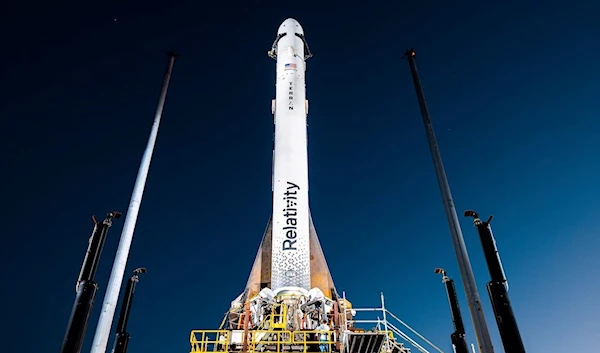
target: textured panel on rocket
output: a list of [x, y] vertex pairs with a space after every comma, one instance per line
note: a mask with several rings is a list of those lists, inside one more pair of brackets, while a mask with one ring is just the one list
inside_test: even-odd
[[[276, 147], [275, 170], [275, 181], [273, 189], [273, 209], [271, 283], [271, 289], [275, 290], [286, 287], [297, 287], [310, 290], [310, 254], [308, 200], [308, 193], [306, 189], [307, 178], [302, 176], [303, 172], [302, 168], [296, 169], [292, 168], [288, 163], [281, 163], [281, 157], [287, 157], [292, 160], [298, 160], [298, 165], [303, 158], [294, 158], [294, 153], [287, 154], [278, 152], [278, 148]], [[295, 183], [287, 181], [285, 183], [281, 180], [292, 179]], [[276, 133], [276, 145], [278, 145], [279, 137]]]
[[[271, 287], [271, 258], [272, 236], [272, 220], [270, 218], [255, 259], [246, 287], [248, 294], [248, 298], [251, 298], [258, 294], [262, 288]], [[334, 283], [330, 272], [312, 220], [312, 215], [309, 219], [310, 260], [311, 288], [318, 287], [327, 297], [331, 298], [332, 294], [332, 290], [335, 290]]]

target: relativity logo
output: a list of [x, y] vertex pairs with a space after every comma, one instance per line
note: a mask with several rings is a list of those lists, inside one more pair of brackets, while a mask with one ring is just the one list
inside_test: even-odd
[[287, 208], [283, 209], [284, 214], [283, 215], [286, 221], [286, 226], [282, 227], [285, 232], [286, 238], [283, 242], [282, 246], [282, 250], [297, 250], [296, 246], [295, 246], [297, 234], [297, 194], [300, 189], [298, 185], [295, 184], [288, 181], [287, 184], [287, 188], [283, 198], [286, 202], [286, 207]]

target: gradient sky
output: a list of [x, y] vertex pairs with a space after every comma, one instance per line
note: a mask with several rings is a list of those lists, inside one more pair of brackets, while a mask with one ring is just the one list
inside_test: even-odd
[[[452, 328], [444, 287], [433, 268], [443, 267], [456, 279], [469, 342], [475, 339], [407, 62], [400, 59], [405, 49], [414, 45], [423, 84], [458, 211], [471, 208], [485, 216], [494, 213], [494, 230], [510, 284], [510, 295], [528, 353], [557, 352], [589, 352], [600, 343], [598, 261], [600, 202], [599, 68], [600, 6], [591, 1], [538, 1], [536, 5], [515, 1], [424, 4], [417, 2], [248, 2], [242, 3], [182, 1], [84, 1], [61, 4], [36, 1], [9, 5], [1, 24], [4, 52], [1, 59], [2, 180], [3, 210], [0, 301], [4, 304], [0, 330], [6, 352], [59, 351], [75, 294], [74, 287], [92, 227], [91, 214], [100, 218], [113, 208], [125, 213], [151, 125], [166, 62], [163, 49], [179, 51], [125, 277], [138, 266], [149, 268], [138, 286], [129, 327], [132, 336], [129, 352], [189, 352], [189, 330], [217, 327], [231, 302], [243, 289], [271, 210], [271, 152], [273, 128], [270, 107], [274, 92], [274, 61], [266, 56], [281, 21], [292, 16], [302, 24], [314, 57], [308, 63], [310, 194], [313, 219], [338, 290], [344, 290], [356, 307], [377, 307], [382, 290], [389, 309], [449, 353]], [[485, 288], [489, 276], [475, 229], [461, 216], [462, 227], [497, 353], [503, 351]], [[91, 343], [124, 219], [120, 219], [110, 231], [96, 279], [100, 285], [83, 352], [87, 352]]]

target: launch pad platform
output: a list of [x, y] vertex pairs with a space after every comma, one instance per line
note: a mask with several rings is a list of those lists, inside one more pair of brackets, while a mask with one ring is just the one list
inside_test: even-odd
[[[249, 323], [252, 319], [245, 314], [253, 315], [247, 308], [241, 312], [229, 311], [218, 330], [193, 330], [190, 334], [190, 353], [205, 353], [214, 352], [237, 353], [272, 352], [337, 353], [409, 353], [413, 352], [405, 344], [422, 353], [438, 352], [443, 353], [443, 351], [385, 308], [383, 294], [381, 294], [382, 306], [378, 308], [353, 308], [345, 298], [341, 298], [334, 306], [340, 309], [336, 316], [335, 307], [329, 315], [332, 325], [329, 330], [309, 329], [301, 322], [302, 327], [294, 330], [286, 327], [290, 317], [286, 304], [273, 304], [271, 313], [266, 315], [258, 326], [243, 330], [244, 322]], [[430, 350], [423, 347], [429, 346]]]

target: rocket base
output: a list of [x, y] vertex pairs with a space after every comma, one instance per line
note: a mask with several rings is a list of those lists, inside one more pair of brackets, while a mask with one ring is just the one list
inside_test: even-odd
[[[307, 291], [301, 288], [288, 287], [274, 291], [269, 288], [264, 288], [256, 295], [242, 303], [243, 294], [232, 302], [231, 308], [219, 330], [193, 330], [190, 337], [191, 353], [226, 352], [236, 353], [275, 352], [296, 352], [383, 353], [410, 353], [410, 349], [404, 346], [403, 339], [419, 348], [424, 348], [396, 327], [405, 324], [399, 320], [394, 324], [386, 319], [357, 320], [356, 316], [360, 313], [377, 312], [385, 318], [387, 314], [396, 317], [383, 308], [353, 309], [351, 303], [345, 298], [327, 298], [318, 287]], [[356, 324], [371, 324], [370, 328], [361, 328]]]

